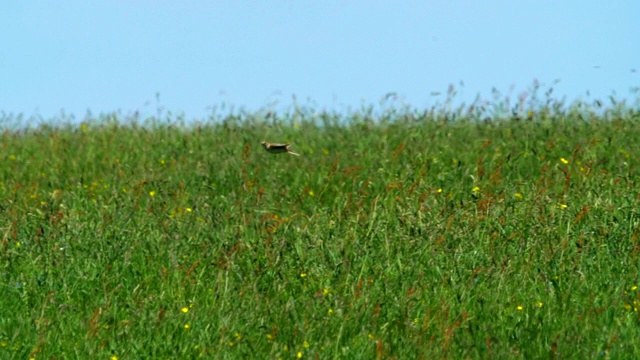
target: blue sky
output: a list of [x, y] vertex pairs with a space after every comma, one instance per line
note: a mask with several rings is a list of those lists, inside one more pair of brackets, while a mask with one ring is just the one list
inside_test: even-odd
[[158, 106], [191, 119], [203, 119], [222, 104], [251, 111], [289, 109], [294, 94], [299, 104], [330, 110], [358, 109], [364, 104], [377, 104], [387, 93], [396, 92], [398, 103], [424, 109], [442, 101], [450, 83], [457, 87], [457, 100], [470, 102], [478, 95], [490, 100], [492, 87], [513, 98], [531, 87], [535, 78], [545, 87], [553, 86], [555, 97], [566, 96], [567, 100], [605, 98], [615, 92], [618, 98], [637, 99], [629, 89], [640, 86], [640, 1], [560, 0], [417, 1], [151, 1], [5, 1], [0, 17], [0, 112], [53, 119], [63, 111], [82, 119], [89, 109], [94, 115], [115, 111], [154, 115]]

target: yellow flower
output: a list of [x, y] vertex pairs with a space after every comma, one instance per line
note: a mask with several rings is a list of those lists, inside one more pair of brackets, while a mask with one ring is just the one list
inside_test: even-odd
[[190, 328], [190, 323], [189, 325], [188, 323], [184, 325], [184, 329], [189, 330]]
[[156, 195], [156, 191], [150, 191], [149, 194], [152, 198], [153, 197]]
[[182, 307], [181, 310], [183, 313], [187, 313], [189, 310], [189, 308], [187, 307]]
[[303, 347], [305, 348], [309, 348], [309, 343], [306, 341], [303, 342]]
[[327, 296], [330, 292], [329, 289], [325, 288], [323, 290], [323, 296]]
[[302, 358], [303, 354], [300, 350], [297, 354], [297, 358], [299, 359]]
[[476, 186], [472, 188], [472, 192], [475, 193], [476, 193], [480, 192], [480, 188], [477, 186]]
[[311, 190], [308, 191], [309, 196], [313, 197], [314, 195], [315, 197], [315, 193]]
[[301, 272], [300, 277], [304, 278], [308, 276], [307, 275], [306, 273], [302, 273]]
[[328, 309], [328, 314], [330, 315], [334, 314], [334, 310], [331, 308]]
[[558, 207], [560, 209], [566, 209], [568, 206], [569, 205], [563, 204], [559, 204]]
[[438, 188], [437, 191], [437, 193], [441, 193], [444, 191], [440, 188]]
[[118, 360], [118, 357], [116, 355], [112, 355], [110, 358], [110, 360]]
[[565, 165], [569, 163], [569, 161], [562, 157], [561, 156], [560, 160], [564, 165], [565, 163]]
[[543, 303], [539, 301], [535, 304], [540, 308], [544, 307], [543, 306]]
[[635, 286], [635, 285], [631, 287], [631, 291], [636, 291], [638, 288], [638, 286]]
[[517, 192], [514, 195], [514, 197], [518, 200], [523, 200], [523, 195], [521, 193]]
[[188, 211], [189, 213], [192, 212], [192, 208], [187, 208], [185, 209], [187, 213]]
[[519, 311], [522, 311], [524, 309], [523, 306], [520, 305], [515, 308]]

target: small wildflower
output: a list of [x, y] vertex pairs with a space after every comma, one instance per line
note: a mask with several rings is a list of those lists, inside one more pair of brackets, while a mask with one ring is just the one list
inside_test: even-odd
[[297, 358], [299, 359], [302, 358], [303, 354], [300, 350], [297, 354]]
[[267, 339], [269, 340], [273, 340], [273, 335], [271, 334], [266, 334]]
[[110, 358], [110, 360], [118, 360], [118, 356], [114, 355], [113, 354]]
[[149, 194], [152, 198], [153, 197], [156, 195], [156, 191], [150, 191]]
[[442, 188], [438, 188], [437, 191], [437, 193], [442, 193], [443, 192]]
[[189, 207], [185, 209], [186, 212], [191, 213], [192, 212], [192, 208], [189, 208]]
[[236, 333], [235, 331], [234, 336], [239, 340], [242, 338], [241, 333], [240, 335], [237, 331]]
[[374, 339], [374, 336], [372, 334], [368, 334], [368, 338], [372, 340]]
[[517, 191], [514, 195], [515, 199], [520, 201], [523, 200], [523, 194], [522, 194], [518, 192]]
[[190, 310], [189, 309], [188, 307], [182, 307], [181, 310], [181, 312], [186, 313]]
[[561, 156], [560, 160], [564, 165], [565, 163], [565, 165], [569, 163], [569, 161], [562, 157]]
[[524, 309], [523, 306], [520, 305], [515, 308], [519, 311], [522, 311]]
[[302, 273], [301, 272], [300, 277], [303, 278], [307, 277], [307, 274], [306, 273]]
[[565, 204], [559, 204], [558, 207], [559, 209], [563, 209], [563, 210], [567, 208], [569, 206]]
[[190, 328], [190, 323], [189, 325], [188, 323], [184, 325], [184, 329], [187, 330], [191, 329]]
[[536, 304], [538, 308], [542, 308], [543, 307], [543, 303], [539, 301], [536, 303]]
[[303, 347], [305, 348], [309, 348], [309, 343], [306, 341], [303, 342]]
[[315, 195], [315, 193], [311, 190], [309, 190], [308, 193], [309, 196], [314, 197]]
[[624, 307], [626, 310], [631, 310], [632, 308], [633, 307], [629, 304], [626, 304], [625, 302]]
[[327, 297], [325, 296], [329, 295], [330, 292], [329, 289], [325, 288], [323, 290], [323, 296]]
[[638, 288], [638, 286], [635, 286], [635, 285], [631, 287], [631, 291], [636, 291]]
[[480, 188], [477, 186], [476, 186], [472, 188], [472, 192], [476, 194], [480, 192]]
[[334, 310], [331, 308], [328, 309], [328, 314], [330, 315], [334, 314]]
[[15, 155], [11, 154], [9, 157], [10, 160], [15, 161], [17, 158]]

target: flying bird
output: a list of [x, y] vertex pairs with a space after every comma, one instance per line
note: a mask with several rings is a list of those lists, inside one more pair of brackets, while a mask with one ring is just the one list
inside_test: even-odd
[[271, 143], [264, 141], [261, 143], [267, 152], [275, 154], [278, 153], [288, 153], [292, 155], [300, 156], [300, 154], [294, 152], [289, 149], [291, 145], [292, 144], [279, 144]]

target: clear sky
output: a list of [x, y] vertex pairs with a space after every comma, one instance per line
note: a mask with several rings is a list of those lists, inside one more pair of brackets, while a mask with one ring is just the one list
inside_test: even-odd
[[115, 111], [154, 115], [158, 106], [176, 113], [184, 112], [187, 119], [202, 119], [222, 104], [252, 111], [290, 108], [294, 94], [299, 104], [330, 110], [358, 109], [364, 104], [377, 104], [387, 93], [396, 92], [400, 103], [423, 109], [443, 100], [450, 83], [458, 89], [457, 99], [470, 102], [478, 95], [490, 100], [492, 87], [513, 98], [531, 87], [535, 78], [545, 87], [553, 87], [556, 97], [567, 96], [567, 100], [605, 98], [615, 93], [618, 98], [637, 99], [630, 89], [640, 86], [640, 0], [564, 0], [344, 1], [186, 1], [152, 0], [141, 1], [32, 0], [3, 2], [0, 14], [0, 112], [45, 118], [59, 117], [61, 110], [82, 119], [89, 109], [94, 115]]

